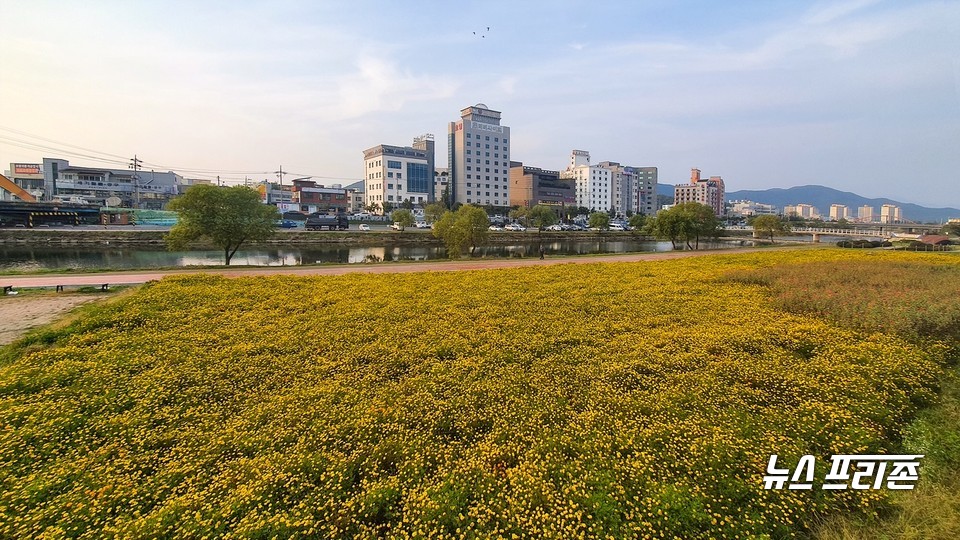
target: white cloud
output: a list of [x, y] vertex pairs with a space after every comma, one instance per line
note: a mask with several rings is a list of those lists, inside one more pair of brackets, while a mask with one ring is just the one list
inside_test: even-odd
[[394, 63], [385, 58], [366, 55], [358, 59], [355, 72], [340, 77], [334, 84], [338, 89], [338, 100], [327, 111], [340, 118], [352, 118], [379, 111], [398, 111], [408, 102], [421, 101], [428, 101], [450, 97], [458, 86], [449, 78], [414, 74], [407, 70], [402, 70]]

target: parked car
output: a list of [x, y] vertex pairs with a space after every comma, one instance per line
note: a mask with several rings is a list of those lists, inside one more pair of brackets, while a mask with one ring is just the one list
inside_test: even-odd
[[614, 223], [609, 225], [609, 230], [614, 231], [626, 231], [626, 227], [624, 225], [616, 223]]
[[512, 223], [505, 226], [504, 229], [505, 230], [511, 231], [520, 232], [526, 231], [526, 228], [521, 225], [517, 223]]
[[546, 230], [551, 231], [560, 231], [564, 230], [562, 226], [558, 224], [554, 224], [547, 227], [546, 226]]
[[429, 225], [424, 221], [417, 221], [414, 226], [418, 229], [425, 229], [429, 228]]
[[403, 230], [403, 225], [399, 222], [395, 222], [390, 225], [390, 228], [394, 230], [401, 231]]
[[501, 231], [505, 230], [501, 227], [497, 225], [492, 225], [488, 227], [490, 231]]
[[297, 223], [295, 221], [289, 220], [281, 220], [277, 222], [277, 226], [281, 228], [288, 229], [297, 227]]
[[361, 223], [358, 227], [360, 231], [369, 231], [371, 230], [369, 225], [364, 223]]

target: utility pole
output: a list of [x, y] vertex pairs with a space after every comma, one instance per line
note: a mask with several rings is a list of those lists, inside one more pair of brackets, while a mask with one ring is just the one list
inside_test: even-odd
[[[282, 165], [280, 165], [279, 170], [275, 172], [279, 180], [279, 189], [278, 204], [284, 203], [283, 192], [283, 175], [288, 173], [282, 169]], [[269, 191], [269, 185], [268, 188]]]
[[138, 159], [136, 154], [130, 161], [131, 161], [129, 168], [133, 169], [134, 192], [135, 198], [135, 208], [140, 208], [139, 176], [138, 173], [141, 168], [142, 160]]

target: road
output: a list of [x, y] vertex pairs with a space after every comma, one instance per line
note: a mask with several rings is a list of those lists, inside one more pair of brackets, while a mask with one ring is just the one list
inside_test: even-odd
[[[339, 275], [351, 273], [367, 273], [371, 274], [437, 271], [451, 271], [510, 268], [559, 264], [583, 264], [601, 262], [631, 262], [664, 260], [698, 256], [722, 254], [735, 254], [782, 248], [736, 248], [719, 250], [687, 251], [565, 257], [549, 257], [543, 261], [535, 258], [432, 261], [409, 263], [386, 263], [290, 267], [251, 267], [237, 268], [185, 269], [181, 270], [104, 272], [85, 274], [45, 274], [0, 276], [0, 286], [19, 288], [63, 286], [67, 287], [111, 285], [135, 285], [157, 280], [171, 275], [201, 273], [222, 275], [229, 277], [276, 275], [310, 276]], [[796, 246], [784, 247], [795, 250]]]

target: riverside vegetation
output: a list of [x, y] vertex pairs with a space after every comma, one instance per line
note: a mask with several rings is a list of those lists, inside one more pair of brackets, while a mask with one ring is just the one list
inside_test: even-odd
[[[725, 538], [802, 536], [833, 515], [873, 516], [898, 503], [885, 491], [764, 491], [762, 478], [770, 453], [790, 462], [812, 453], [825, 468], [830, 454], [896, 453], [912, 442], [911, 419], [938, 400], [938, 388], [955, 357], [960, 336], [960, 259], [950, 255], [809, 250], [714, 256], [659, 262], [574, 265], [448, 273], [228, 279], [204, 275], [169, 278], [90, 311], [69, 326], [37, 332], [3, 351], [0, 385], [0, 537], [485, 538]], [[930, 445], [932, 472], [957, 465]], [[925, 460], [917, 492], [929, 482]]]

